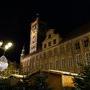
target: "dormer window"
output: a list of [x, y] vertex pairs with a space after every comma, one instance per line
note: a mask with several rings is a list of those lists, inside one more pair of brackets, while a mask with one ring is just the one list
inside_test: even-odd
[[51, 34], [50, 35], [49, 33], [48, 38], [51, 38]]
[[48, 46], [51, 46], [51, 42], [48, 42]]
[[53, 42], [53, 44], [56, 44], [56, 39], [54, 39]]

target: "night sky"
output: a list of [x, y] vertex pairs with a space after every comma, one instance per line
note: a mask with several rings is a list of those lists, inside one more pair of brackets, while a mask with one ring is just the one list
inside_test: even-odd
[[21, 50], [22, 46], [25, 45], [26, 50], [26, 54], [28, 53], [29, 37], [29, 31], [28, 27], [29, 23], [31, 23], [36, 16], [36, 12], [37, 13], [41, 14], [39, 16], [41, 20], [45, 21], [50, 28], [55, 28], [62, 36], [66, 36], [67, 35], [71, 32], [75, 32], [77, 28], [83, 25], [88, 23], [90, 20], [90, 12], [89, 5], [90, 5], [89, 1], [85, 0], [72, 0], [74, 1], [63, 0], [59, 2], [58, 2], [59, 0], [56, 3], [56, 0], [50, 1], [49, 0], [47, 1], [39, 0], [38, 2], [34, 1], [29, 3], [27, 6], [23, 5], [23, 7], [19, 8], [14, 7], [8, 8], [0, 8], [0, 40], [3, 40], [4, 42], [11, 41], [15, 44], [14, 45], [10, 50], [9, 49], [6, 53], [7, 58], [12, 61], [16, 61], [19, 62], [19, 57]]

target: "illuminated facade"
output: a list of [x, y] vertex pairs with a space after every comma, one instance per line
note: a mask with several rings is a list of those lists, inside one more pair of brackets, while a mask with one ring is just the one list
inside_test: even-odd
[[[88, 32], [73, 38], [65, 41], [60, 36], [57, 32], [56, 34], [54, 29], [49, 29], [46, 34], [46, 38], [43, 40], [42, 45], [42, 49], [38, 51], [37, 49], [38, 47], [37, 42], [38, 44], [38, 38], [37, 33], [39, 33], [38, 28], [39, 28], [37, 24], [37, 18], [36, 21], [34, 21], [31, 25], [31, 33], [30, 37], [31, 35], [30, 43], [31, 41], [30, 46], [30, 54], [26, 56], [23, 57], [20, 61], [20, 62], [22, 66], [21, 68], [22, 68], [23, 73], [28, 74], [36, 72], [39, 70], [46, 71], [53, 71], [51, 70], [60, 71], [64, 71], [74, 73], [78, 73], [80, 70], [80, 64], [87, 65], [89, 63], [90, 57], [90, 32]], [[35, 24], [36, 26], [34, 27], [33, 25]]]
[[36, 52], [37, 48], [37, 41], [38, 29], [38, 17], [37, 20], [31, 24], [31, 28], [30, 41], [30, 53]]

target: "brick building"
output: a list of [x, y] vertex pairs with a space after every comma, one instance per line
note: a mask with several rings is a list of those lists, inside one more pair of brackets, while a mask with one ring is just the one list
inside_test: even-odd
[[90, 32], [85, 33], [75, 37], [67, 40], [63, 40], [63, 39], [57, 32], [56, 34], [54, 29], [51, 29], [47, 30], [46, 36], [42, 43], [41, 42], [42, 47], [41, 49], [37, 49], [38, 47], [38, 41], [40, 38], [38, 39], [39, 35], [38, 37], [39, 29], [39, 21], [37, 18], [35, 21], [31, 23], [31, 27], [30, 42], [30, 53], [26, 56], [25, 57], [23, 53], [21, 54], [21, 58], [20, 62], [22, 66], [22, 70], [24, 74], [27, 73], [25, 74], [33, 73], [39, 70], [49, 71], [53, 70], [60, 71], [65, 71], [74, 73], [78, 73], [80, 70], [80, 64], [88, 65], [87, 64], [89, 63], [90, 57]]

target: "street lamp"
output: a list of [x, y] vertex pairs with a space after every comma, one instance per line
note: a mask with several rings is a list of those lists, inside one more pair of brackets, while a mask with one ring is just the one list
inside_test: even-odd
[[5, 56], [5, 51], [6, 51], [13, 46], [12, 42], [8, 42], [5, 46], [2, 47], [3, 43], [4, 42], [0, 41], [0, 48], [4, 50], [4, 52], [2, 56], [0, 58], [0, 71], [5, 71], [3, 70], [7, 69], [8, 65], [8, 61], [6, 57]]
[[2, 46], [3, 42], [1, 40], [0, 43], [0, 48]]
[[5, 51], [12, 47], [13, 44], [10, 42], [8, 42], [5, 46], [5, 48], [4, 46]]

